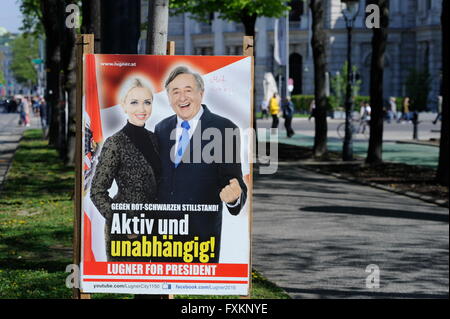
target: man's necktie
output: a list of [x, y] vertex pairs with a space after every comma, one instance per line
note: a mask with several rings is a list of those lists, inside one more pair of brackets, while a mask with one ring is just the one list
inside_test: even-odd
[[189, 132], [190, 126], [188, 122], [189, 121], [184, 121], [180, 124], [183, 130], [178, 143], [178, 147], [177, 151], [175, 155], [175, 159], [174, 164], [175, 162], [175, 167], [177, 167], [181, 161], [183, 155], [189, 143], [190, 138], [189, 137]]

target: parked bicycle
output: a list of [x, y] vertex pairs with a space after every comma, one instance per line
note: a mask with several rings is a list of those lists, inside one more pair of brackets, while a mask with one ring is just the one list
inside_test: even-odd
[[[351, 126], [353, 135], [361, 135], [366, 139], [368, 139], [370, 135], [370, 130], [369, 121], [364, 119], [360, 119], [362, 120], [352, 120]], [[345, 122], [340, 124], [337, 127], [337, 133], [340, 138], [343, 139], [345, 138]]]

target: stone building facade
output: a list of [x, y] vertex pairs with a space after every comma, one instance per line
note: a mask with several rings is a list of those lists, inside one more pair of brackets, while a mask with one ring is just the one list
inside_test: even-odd
[[[443, 0], [390, 0], [390, 22], [385, 62], [384, 91], [385, 97], [405, 95], [405, 82], [412, 69], [422, 70], [427, 66], [431, 79], [431, 91], [429, 97], [429, 109], [434, 110], [437, 104], [437, 97], [440, 93], [442, 60], [441, 55], [442, 38], [440, 20]], [[243, 26], [239, 23], [228, 22], [219, 19], [217, 14], [212, 15], [209, 23], [198, 22], [190, 18], [188, 13], [169, 17], [169, 40], [176, 41], [176, 54], [185, 55], [242, 55]], [[313, 60], [311, 45], [311, 16], [308, 1], [292, 0], [290, 4], [292, 8], [289, 15], [289, 73], [294, 82], [293, 94], [313, 94], [314, 88]], [[347, 32], [341, 9], [341, 0], [325, 0], [325, 30], [328, 35], [327, 54], [328, 75], [333, 76], [340, 70], [346, 60], [347, 40]], [[256, 21], [255, 72], [256, 104], [261, 101], [263, 94], [263, 76], [266, 71], [276, 74], [279, 69], [273, 57], [274, 35], [274, 18], [260, 17]], [[360, 0], [360, 10], [354, 27], [352, 46], [352, 63], [357, 66], [362, 81], [360, 95], [369, 95], [369, 86], [372, 30], [365, 26], [365, 14], [366, 0]], [[142, 18], [144, 22], [147, 11], [147, 1], [142, 1]]]
[[10, 68], [12, 61], [12, 55], [11, 44], [17, 35], [9, 33], [4, 27], [0, 27], [0, 66], [2, 69], [5, 82], [1, 87], [0, 92], [0, 98], [4, 97], [8, 97], [18, 92], [22, 89], [21, 85], [17, 83]]

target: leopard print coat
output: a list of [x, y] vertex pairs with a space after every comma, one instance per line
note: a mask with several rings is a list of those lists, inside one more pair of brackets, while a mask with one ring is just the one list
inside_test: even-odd
[[[103, 145], [92, 183], [90, 192], [92, 201], [100, 213], [105, 219], [105, 236], [107, 251], [108, 261], [124, 261], [124, 258], [112, 258], [110, 252], [110, 240], [131, 240], [130, 236], [124, 235], [111, 234], [111, 224], [113, 213], [127, 213], [128, 218], [141, 215], [142, 211], [113, 211], [110, 204], [117, 203], [151, 203], [156, 202], [157, 192], [157, 182], [156, 175], [153, 168], [144, 156], [132, 142], [123, 129], [105, 140]], [[151, 143], [147, 147], [152, 147], [159, 157], [156, 137], [152, 132], [145, 130], [149, 135]], [[109, 195], [108, 190], [111, 186], [115, 179], [118, 189], [117, 193], [112, 199]]]

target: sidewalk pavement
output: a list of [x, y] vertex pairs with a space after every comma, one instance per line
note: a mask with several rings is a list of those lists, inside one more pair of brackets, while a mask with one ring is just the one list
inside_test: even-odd
[[18, 126], [19, 113], [0, 113], [0, 187], [5, 179], [13, 158], [14, 154], [21, 139], [23, 134], [23, 130], [30, 128], [39, 128], [40, 126], [39, 118], [32, 116], [31, 119], [30, 127]]
[[[280, 163], [277, 174], [271, 175], [259, 175], [256, 167], [254, 175], [253, 236], [253, 267], [279, 286], [294, 298], [448, 298], [449, 288], [449, 228], [448, 209], [419, 200], [309, 171], [290, 163]], [[374, 263], [379, 269], [379, 288], [366, 289], [366, 279], [371, 273], [366, 271], [366, 267]]]

